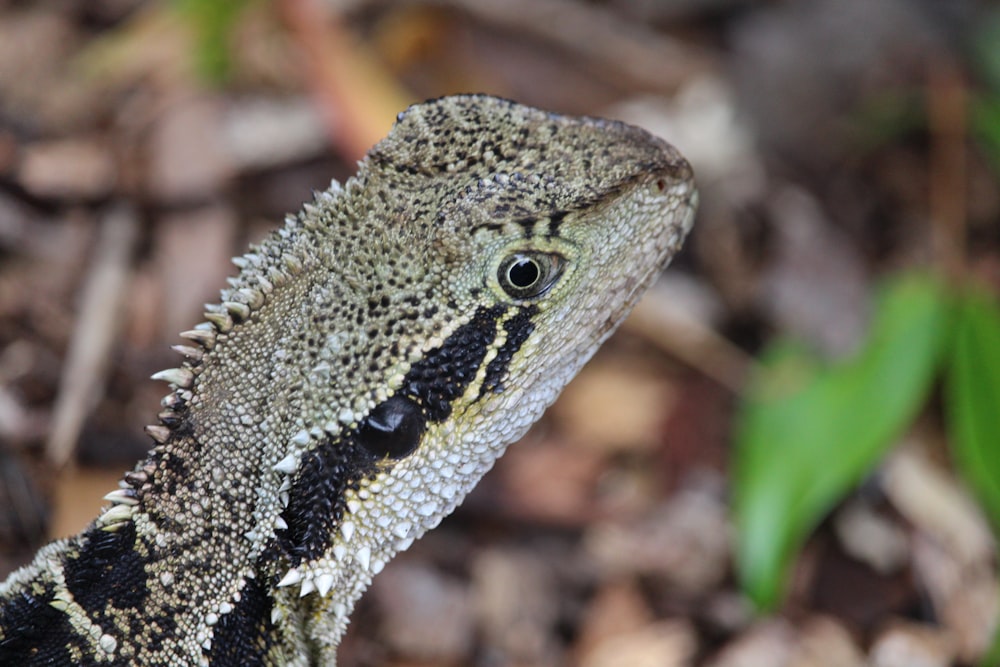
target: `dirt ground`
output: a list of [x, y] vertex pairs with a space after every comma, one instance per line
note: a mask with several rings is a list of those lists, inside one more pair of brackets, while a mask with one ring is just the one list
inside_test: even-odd
[[1000, 603], [995, 543], [982, 514], [949, 467], [938, 402], [934, 400], [883, 464], [821, 524], [798, 559], [787, 600], [775, 615], [758, 616], [740, 591], [734, 571], [729, 469], [738, 397], [757, 353], [776, 336], [794, 337], [833, 360], [852, 353], [867, 327], [873, 284], [907, 267], [961, 268], [1000, 290], [1000, 155], [975, 113], [1000, 85], [1000, 12], [984, 1], [858, 0], [753, 1], [749, 0], [259, 0], [244, 2], [105, 0], [0, 1], [0, 577], [26, 561], [43, 541], [80, 530], [99, 512], [101, 498], [151, 445], [142, 427], [154, 420], [166, 387], [148, 376], [176, 364], [176, 333], [195, 325], [234, 269], [230, 261], [333, 179], [343, 180], [406, 104], [455, 92], [487, 92], [555, 111], [621, 118], [663, 136], [689, 157], [698, 176], [702, 205], [693, 236], [646, 300], [523, 442], [515, 444], [458, 511], [386, 568], [356, 611], [342, 654], [343, 666], [823, 667], [976, 665], [989, 643]]

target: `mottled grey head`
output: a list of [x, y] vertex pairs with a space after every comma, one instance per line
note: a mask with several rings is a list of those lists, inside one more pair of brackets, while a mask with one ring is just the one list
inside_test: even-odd
[[562, 354], [549, 356], [547, 365], [575, 358], [605, 336], [634, 303], [634, 296], [676, 251], [691, 223], [696, 196], [689, 165], [673, 147], [641, 130], [619, 122], [560, 116], [488, 96], [458, 96], [416, 105], [401, 113], [390, 135], [374, 147], [339, 203], [347, 213], [328, 228], [335, 237], [328, 246], [331, 275], [341, 271], [358, 294], [389, 302], [382, 313], [397, 320], [384, 331], [387, 339], [437, 343], [456, 324], [469, 321], [479, 307], [531, 312], [535, 330], [547, 322], [566, 321], [534, 337], [555, 342], [565, 334], [573, 340], [557, 342]]
[[[621, 320], [680, 245], [692, 223], [696, 198], [690, 166], [673, 147], [641, 130], [618, 122], [564, 117], [487, 96], [459, 96], [416, 105], [401, 114], [389, 136], [373, 148], [342, 192], [326, 194], [298, 222], [305, 230], [294, 246], [310, 246], [302, 261], [310, 287], [300, 306], [310, 333], [308, 356], [330, 372], [308, 377], [301, 423], [289, 429], [284, 471], [291, 477], [292, 498], [285, 512], [291, 527], [280, 536], [293, 558], [282, 582], [333, 593], [331, 608], [341, 625], [357, 596], [388, 559], [451, 511], [511, 442], [521, 436]], [[320, 503], [313, 489], [318, 479], [337, 466], [350, 474]]]
[[422, 312], [411, 328], [439, 343], [456, 324], [469, 322], [477, 311], [503, 312], [494, 319], [508, 321], [511, 338], [528, 343], [513, 364], [513, 342], [504, 353], [512, 359], [494, 364], [478, 402], [488, 402], [504, 386], [525, 389], [549, 382], [553, 389], [531, 397], [548, 400], [621, 320], [641, 292], [679, 247], [692, 222], [696, 198], [690, 166], [673, 147], [642, 130], [619, 122], [561, 116], [487, 96], [458, 96], [415, 105], [400, 115], [390, 135], [372, 149], [358, 177], [362, 201], [378, 201], [380, 206], [368, 214], [369, 225], [397, 241], [405, 276], [414, 276]]
[[[690, 166], [671, 146], [639, 129], [617, 122], [559, 116], [487, 96], [458, 96], [416, 105], [401, 114], [388, 137], [373, 148], [351, 180], [322, 193], [286, 226], [237, 262], [243, 271], [209, 315], [211, 324], [188, 334], [205, 348], [181, 368], [159, 375], [179, 386], [167, 403], [182, 431], [153, 430], [160, 443], [148, 465], [157, 472], [147, 484], [179, 508], [209, 488], [214, 519], [202, 513], [187, 520], [191, 539], [223, 554], [214, 560], [227, 564], [204, 586], [202, 608], [230, 601], [250, 579], [263, 583], [275, 601], [270, 618], [280, 626], [292, 611], [313, 641], [333, 648], [357, 597], [388, 560], [452, 510], [511, 442], [522, 435], [617, 325], [680, 246], [692, 223], [696, 199]], [[246, 540], [241, 555], [212, 527], [222, 522]], [[302, 639], [292, 622], [284, 626], [289, 643]], [[167, 465], [183, 455], [186, 467]], [[252, 487], [253, 495], [230, 492]], [[198, 457], [185, 456], [196, 445]]]

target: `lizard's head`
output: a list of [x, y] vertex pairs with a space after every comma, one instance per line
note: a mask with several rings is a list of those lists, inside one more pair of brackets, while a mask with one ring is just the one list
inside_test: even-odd
[[[245, 413], [215, 415], [198, 423], [224, 424], [225, 433], [202, 433], [203, 442], [228, 442], [226, 451], [263, 459], [245, 467], [260, 471], [253, 522], [246, 526], [256, 555], [280, 567], [278, 587], [291, 597], [316, 591], [337, 636], [354, 601], [386, 562], [452, 510], [511, 442], [521, 436], [621, 320], [681, 244], [692, 223], [696, 199], [690, 166], [673, 147], [639, 129], [617, 122], [559, 116], [486, 96], [459, 96], [414, 106], [402, 114], [388, 137], [373, 148], [346, 186], [323, 193], [299, 216], [240, 262], [244, 269], [213, 320], [212, 347], [194, 381], [202, 409], [220, 412], [237, 403]], [[269, 449], [244, 447], [267, 428]]]
[[[347, 565], [353, 587], [363, 587], [391, 556], [451, 512], [510, 442], [520, 437], [622, 319], [681, 244], [692, 223], [696, 199], [690, 166], [673, 147], [641, 130], [618, 122], [558, 116], [488, 96], [461, 96], [417, 105], [402, 113], [390, 135], [371, 150], [341, 202], [345, 222], [327, 229], [337, 236], [331, 262], [345, 265], [344, 246], [350, 246], [352, 282], [368, 301], [369, 342], [384, 332], [390, 337], [388, 349], [371, 368], [377, 372], [366, 392], [362, 382], [353, 386], [370, 399], [334, 446], [336, 452], [358, 449], [374, 458], [338, 500], [340, 515], [329, 519], [333, 536], [323, 543], [338, 553], [362, 553]], [[287, 582], [331, 581], [331, 551], [314, 552], [285, 577]], [[344, 592], [348, 601], [361, 591]]]
[[417, 105], [401, 114], [392, 132], [368, 156], [367, 181], [383, 200], [405, 202], [411, 208], [407, 220], [398, 226], [406, 230], [406, 244], [420, 248], [413, 272], [422, 272], [423, 303], [434, 307], [431, 349], [447, 343], [450, 334], [477, 318], [487, 343], [482, 356], [462, 360], [469, 379], [462, 400], [449, 398], [452, 429], [466, 410], [474, 420], [495, 412], [509, 422], [511, 405], [525, 416], [513, 431], [520, 433], [542, 410], [627, 314], [643, 291], [677, 251], [692, 224], [697, 198], [690, 166], [674, 147], [642, 130], [620, 122], [560, 116], [489, 96], [458, 96]]

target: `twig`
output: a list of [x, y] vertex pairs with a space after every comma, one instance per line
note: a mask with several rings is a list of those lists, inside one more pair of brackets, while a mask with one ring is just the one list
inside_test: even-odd
[[603, 76], [614, 82], [624, 81], [649, 90], [673, 90], [708, 68], [711, 60], [707, 52], [661, 34], [641, 23], [624, 19], [618, 14], [596, 5], [569, 0], [408, 0], [407, 4], [448, 6], [461, 10], [487, 23], [521, 34], [530, 35], [584, 58], [591, 67], [601, 72]]
[[671, 299], [666, 291], [654, 287], [639, 303], [621, 327], [646, 339], [734, 393], [740, 393], [755, 363], [751, 357], [705, 325], [673, 308]]
[[316, 0], [280, 0], [279, 7], [290, 30], [302, 50], [309, 84], [325, 118], [332, 141], [348, 159], [360, 159], [366, 151], [386, 134], [396, 114], [412, 102], [395, 81], [364, 48], [359, 41], [351, 37], [339, 21]]
[[120, 206], [107, 214], [102, 223], [90, 272], [84, 285], [79, 307], [77, 323], [70, 345], [55, 404], [52, 427], [46, 447], [47, 458], [57, 467], [62, 467], [70, 460], [84, 419], [103, 390], [110, 353], [120, 322], [120, 314], [126, 291], [130, 260], [137, 235], [137, 221], [134, 212], [125, 206]]
[[928, 89], [928, 115], [931, 137], [928, 192], [930, 217], [933, 227], [935, 260], [948, 280], [958, 282], [964, 273], [964, 244], [967, 215], [966, 206], [966, 115], [968, 110], [966, 86], [960, 73], [951, 62], [934, 61], [931, 66]]

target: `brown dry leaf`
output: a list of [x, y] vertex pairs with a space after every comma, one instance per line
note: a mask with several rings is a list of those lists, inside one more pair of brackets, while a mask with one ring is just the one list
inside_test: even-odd
[[192, 54], [196, 52], [190, 23], [186, 22], [179, 12], [164, 3], [148, 3], [138, 9], [115, 30], [105, 32], [98, 38], [88, 42], [74, 60], [77, 78], [88, 82], [90, 90], [119, 89], [142, 82], [147, 86], [152, 83], [168, 89], [181, 83], [183, 87], [196, 79]]
[[159, 332], [173, 337], [177, 332], [188, 329], [198, 320], [204, 302], [217, 300], [219, 287], [227, 276], [236, 271], [228, 261], [232, 254], [237, 222], [234, 212], [227, 206], [214, 206], [164, 217], [156, 229], [154, 262], [159, 274], [159, 284], [161, 291]]
[[949, 667], [954, 664], [957, 657], [953, 639], [946, 631], [926, 625], [906, 622], [896, 622], [880, 634], [873, 644], [870, 654], [870, 667]]
[[996, 551], [996, 545], [988, 524], [980, 508], [951, 475], [930, 460], [926, 450], [929, 443], [920, 443], [921, 434], [917, 434], [905, 446], [897, 448], [887, 460], [883, 469], [883, 487], [893, 506], [921, 531], [944, 544], [963, 562], [970, 563], [992, 559]]
[[17, 179], [26, 190], [36, 196], [47, 198], [95, 199], [108, 195], [114, 187], [117, 177], [114, 159], [106, 143], [92, 137], [75, 137], [69, 139], [32, 143], [25, 146]]
[[908, 563], [910, 555], [910, 542], [906, 531], [896, 522], [878, 513], [862, 499], [850, 499], [835, 515], [833, 521], [834, 530], [845, 552], [853, 558], [865, 563], [881, 575], [888, 575], [898, 572]]
[[415, 656], [441, 663], [453, 662], [468, 654], [473, 637], [473, 608], [468, 590], [457, 581], [426, 565], [410, 560], [404, 560], [392, 564], [376, 579], [371, 592], [382, 613], [379, 635], [385, 644], [401, 654]]
[[168, 101], [153, 126], [151, 138], [151, 158], [145, 187], [153, 197], [164, 202], [205, 199], [221, 191], [235, 173], [223, 139], [223, 102], [220, 97], [207, 94], [178, 94]]
[[567, 439], [586, 448], [603, 452], [648, 451], [657, 446], [664, 422], [673, 404], [674, 386], [654, 369], [636, 362], [624, 363], [604, 355], [589, 363], [567, 387], [549, 413]]
[[29, 3], [20, 8], [9, 8], [5, 4], [0, 15], [0, 111], [4, 123], [23, 123], [28, 127], [43, 131], [55, 130], [62, 134], [93, 122], [108, 101], [101, 92], [73, 72], [70, 63], [83, 41], [83, 34], [68, 16], [48, 8], [41, 3]]
[[913, 546], [913, 564], [919, 584], [923, 587], [933, 603], [936, 614], [942, 625], [952, 633], [958, 653], [965, 662], [974, 662], [986, 652], [994, 635], [1000, 615], [1000, 585], [992, 558], [973, 563], [964, 562], [942, 544], [917, 534]]
[[476, 555], [471, 565], [476, 614], [485, 643], [502, 655], [509, 663], [527, 665], [544, 665], [553, 663], [557, 650], [552, 641], [552, 630], [557, 624], [559, 594], [555, 586], [552, 566], [537, 553], [528, 549], [496, 549], [486, 550]]
[[802, 627], [795, 652], [789, 663], [789, 667], [865, 667], [865, 657], [845, 627], [832, 617], [819, 616], [808, 620]]
[[687, 620], [671, 620], [652, 623], [621, 634], [614, 635], [599, 642], [582, 657], [580, 667], [684, 667], [693, 665], [693, 659], [697, 649], [697, 637], [693, 626]]
[[634, 521], [598, 523], [587, 529], [584, 546], [599, 565], [612, 573], [632, 573], [653, 574], [664, 577], [673, 585], [690, 594], [704, 593], [719, 583], [727, 574], [730, 549], [730, 528], [724, 503], [710, 488], [693, 486], [681, 491]]
[[577, 525], [585, 523], [593, 517], [597, 509], [595, 490], [598, 481], [607, 467], [605, 457], [598, 452], [574, 446], [562, 440], [551, 439], [541, 440], [532, 439], [521, 442], [507, 451], [497, 471], [503, 487], [499, 500], [509, 512], [524, 518]]
[[711, 293], [691, 280], [675, 277], [668, 279], [663, 277], [642, 298], [622, 326], [622, 330], [642, 337], [672, 357], [680, 360], [733, 392], [738, 393], [755, 362], [716, 330], [721, 310], [720, 305]]
[[789, 667], [794, 652], [795, 630], [785, 621], [778, 618], [758, 623], [729, 643], [713, 658], [706, 663], [706, 667]]
[[584, 656], [591, 652], [595, 647], [610, 638], [644, 626], [652, 622], [653, 614], [635, 581], [631, 579], [604, 581], [585, 611], [575, 651], [580, 656]]
[[810, 193], [788, 185], [771, 198], [772, 217], [775, 223], [774, 258], [761, 276], [758, 296], [760, 308], [785, 332], [819, 347], [822, 351], [834, 357], [844, 357], [856, 348], [865, 328], [867, 297], [869, 286], [862, 257], [846, 236], [825, 218], [826, 212]]
[[228, 158], [238, 172], [244, 172], [278, 168], [314, 157], [326, 147], [325, 130], [319, 111], [314, 104], [304, 96], [287, 96], [281, 97], [259, 96], [251, 98], [243, 98], [227, 107], [221, 129], [223, 146]]

